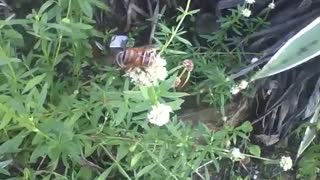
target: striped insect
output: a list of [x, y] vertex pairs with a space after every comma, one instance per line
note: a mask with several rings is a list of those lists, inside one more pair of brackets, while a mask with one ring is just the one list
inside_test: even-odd
[[116, 54], [115, 63], [117, 66], [123, 69], [131, 69], [137, 67], [143, 68], [148, 67], [154, 64], [156, 60], [156, 50], [155, 48], [143, 47], [134, 47], [132, 48], [128, 48], [124, 50], [119, 52]]

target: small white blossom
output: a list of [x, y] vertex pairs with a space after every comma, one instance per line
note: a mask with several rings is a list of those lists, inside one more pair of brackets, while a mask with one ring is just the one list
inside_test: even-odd
[[169, 122], [170, 118], [170, 112], [172, 112], [172, 108], [168, 105], [162, 104], [158, 104], [153, 106], [152, 105], [152, 109], [147, 116], [147, 118], [149, 122], [158, 126], [161, 126]]
[[247, 88], [248, 84], [248, 82], [244, 80], [242, 80], [239, 85], [239, 87], [238, 85], [239, 89], [243, 90]]
[[280, 162], [280, 166], [284, 169], [282, 170], [286, 171], [292, 168], [293, 162], [292, 164], [292, 159], [290, 157], [282, 156]]
[[227, 121], [227, 117], [225, 116], [223, 116], [222, 119], [224, 122]]
[[132, 83], [139, 86], [141, 85], [144, 86], [151, 86], [156, 85], [161, 81], [165, 80], [168, 74], [167, 75], [166, 65], [166, 61], [162, 58], [159, 56], [157, 56], [155, 63], [150, 66], [147, 67], [142, 70], [141, 68], [137, 67], [131, 69], [126, 72], [125, 76], [129, 77]]
[[242, 15], [245, 17], [250, 17], [251, 15], [251, 10], [246, 8], [242, 10]]
[[275, 6], [274, 2], [271, 2], [268, 6], [268, 8], [273, 9], [275, 8]]
[[240, 92], [240, 88], [236, 85], [232, 87], [231, 90], [231, 94], [234, 95], [238, 94]]
[[252, 64], [258, 61], [259, 59], [255, 57], [251, 59], [251, 64]]
[[271, 95], [272, 93], [272, 89], [268, 89], [267, 91], [267, 95]]
[[233, 148], [231, 151], [232, 159], [236, 161], [240, 160], [245, 158], [244, 154], [241, 153], [239, 149], [240, 148]]
[[244, 1], [248, 4], [254, 4], [255, 2], [255, 0], [246, 0]]

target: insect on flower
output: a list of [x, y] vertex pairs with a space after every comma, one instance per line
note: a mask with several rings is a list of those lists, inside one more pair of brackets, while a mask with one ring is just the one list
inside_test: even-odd
[[156, 49], [151, 47], [135, 47], [131, 48], [128, 48], [124, 50], [119, 52], [116, 54], [115, 63], [117, 66], [123, 69], [127, 69], [128, 70], [133, 68], [138, 67], [142, 69], [150, 66], [154, 64], [157, 58]]

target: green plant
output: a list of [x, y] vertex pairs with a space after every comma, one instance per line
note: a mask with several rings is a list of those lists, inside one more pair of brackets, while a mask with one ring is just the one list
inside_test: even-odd
[[[209, 79], [207, 82], [214, 84], [212, 88], [217, 95], [212, 96], [213, 101], [223, 102], [224, 96], [230, 96], [229, 90], [231, 83], [226, 81], [223, 58], [238, 60], [240, 51], [233, 50], [220, 54], [216, 52], [226, 41], [214, 47], [205, 56], [192, 47], [190, 42], [184, 37], [185, 33], [182, 27], [183, 21], [198, 11], [189, 9], [190, 0], [185, 9], [180, 8], [176, 26], [171, 29], [164, 23], [160, 24], [160, 32], [156, 33], [157, 40], [161, 46], [161, 55], [167, 59], [175, 57], [176, 61], [172, 63], [168, 72], [168, 77], [150, 86], [143, 86], [132, 83], [132, 79], [123, 77], [123, 72], [105, 64], [102, 59], [94, 56], [91, 39], [100, 38], [109, 44], [113, 29], [102, 32], [95, 30], [93, 17], [96, 9], [108, 10], [107, 6], [99, 0], [49, 0], [44, 2], [40, 8], [32, 11], [23, 19], [2, 20], [0, 28], [0, 135], [0, 179], [18, 178], [31, 180], [36, 179], [161, 179], [191, 179], [205, 162], [212, 162], [213, 166], [207, 167], [211, 174], [217, 173], [222, 169], [221, 162], [226, 161], [231, 173], [238, 160], [229, 161], [232, 147], [243, 148], [241, 155], [270, 161], [260, 157], [260, 148], [249, 141], [249, 136], [252, 129], [250, 122], [245, 122], [239, 127], [224, 126], [222, 130], [212, 131], [202, 124], [194, 127], [180, 121], [175, 114], [171, 114], [170, 122], [161, 127], [148, 123], [148, 116], [153, 106], [160, 104], [168, 106], [174, 111], [179, 110], [187, 93], [177, 92], [173, 88], [180, 70], [184, 71], [186, 67], [177, 63], [188, 57], [193, 57], [199, 72], [203, 71], [202, 75]], [[216, 62], [211, 62], [213, 57], [219, 57]]]
[[270, 76], [287, 70], [297, 66], [310, 60], [320, 54], [319, 47], [319, 39], [318, 35], [320, 31], [320, 18], [317, 18], [301, 30], [286, 42], [269, 61], [263, 68], [263, 69], [259, 71], [253, 76], [252, 80], [255, 80], [261, 78]]

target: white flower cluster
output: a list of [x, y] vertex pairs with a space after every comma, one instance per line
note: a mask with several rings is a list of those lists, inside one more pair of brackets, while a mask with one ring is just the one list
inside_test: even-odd
[[273, 9], [275, 8], [275, 6], [274, 2], [271, 2], [268, 6], [268, 8]]
[[284, 171], [290, 170], [292, 168], [293, 162], [292, 164], [292, 159], [290, 157], [282, 156], [280, 162], [280, 166], [282, 167]]
[[247, 8], [246, 8], [242, 10], [242, 15], [245, 17], [250, 17], [251, 15], [251, 10]]
[[169, 122], [170, 118], [170, 112], [172, 112], [172, 108], [168, 105], [162, 104], [158, 104], [153, 106], [152, 105], [152, 109], [147, 116], [147, 118], [149, 122], [158, 126], [162, 126]]
[[232, 157], [231, 158], [236, 161], [237, 161], [241, 160], [245, 158], [244, 154], [240, 152], [239, 148], [233, 148], [231, 151], [231, 155]]
[[[246, 5], [245, 6], [245, 7], [241, 12], [244, 17], [250, 17], [252, 13], [250, 9], [250, 5], [253, 5], [255, 2], [255, 0], [245, 0]], [[274, 9], [275, 7], [274, 1], [272, 1], [268, 6], [269, 9]]]
[[247, 6], [249, 7], [244, 8], [241, 12], [244, 17], [250, 17], [252, 13], [250, 9], [249, 9], [251, 4], [252, 6], [255, 2], [255, 0], [245, 0], [245, 3], [250, 6]]
[[127, 70], [125, 75], [123, 76], [126, 76], [130, 78], [131, 82], [138, 86], [152, 86], [156, 85], [161, 81], [165, 80], [168, 74], [167, 73], [166, 64], [166, 60], [165, 60], [158, 55], [156, 58], [155, 63], [150, 66], [146, 67], [143, 69], [138, 67]]
[[244, 1], [248, 4], [254, 4], [255, 2], [255, 0], [246, 0]]
[[249, 83], [247, 82], [248, 81], [242, 80], [239, 85], [236, 85], [232, 87], [230, 93], [231, 91], [231, 94], [235, 95], [239, 93], [242, 89], [243, 90], [247, 88]]
[[258, 61], [259, 59], [256, 57], [255, 57], [251, 59], [251, 64], [252, 64]]

